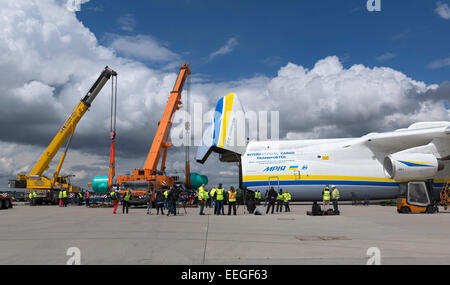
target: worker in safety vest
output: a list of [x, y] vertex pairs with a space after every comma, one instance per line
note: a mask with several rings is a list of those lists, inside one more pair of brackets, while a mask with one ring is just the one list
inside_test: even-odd
[[168, 211], [168, 189], [167, 189], [163, 192], [164, 198], [164, 209], [167, 209]]
[[331, 192], [329, 186], [327, 185], [323, 191], [322, 193], [323, 197], [323, 210], [324, 212], [328, 210], [330, 203], [331, 196]]
[[214, 186], [210, 192], [211, 202], [211, 208], [214, 208], [214, 214], [216, 211], [216, 196], [215, 198], [216, 189]]
[[83, 201], [83, 195], [80, 191], [78, 194], [78, 205], [81, 206]]
[[205, 207], [206, 208], [210, 207], [210, 196], [208, 191], [206, 190], [205, 189], [204, 195]]
[[63, 193], [63, 207], [67, 207], [67, 203], [68, 203], [67, 199], [68, 197], [67, 190], [64, 190]]
[[289, 194], [288, 190], [285, 190], [285, 193], [283, 194], [285, 209], [286, 212], [290, 212], [290, 207], [289, 202], [290, 204], [291, 197], [290, 192]]
[[59, 207], [62, 207], [63, 199], [63, 195], [62, 191], [59, 191]]
[[204, 209], [206, 200], [206, 196], [204, 188], [205, 185], [203, 184], [199, 187], [198, 192], [198, 199], [200, 202], [200, 215], [205, 215], [204, 213]]
[[340, 195], [339, 191], [336, 187], [336, 186], [333, 185], [332, 188], [332, 193], [333, 207], [335, 212], [337, 212], [339, 210], [338, 207], [338, 200], [340, 199]]
[[221, 212], [223, 216], [224, 215], [224, 197], [225, 191], [222, 187], [222, 184], [219, 184], [219, 186], [215, 193], [216, 193], [216, 205], [217, 203], [216, 211], [215, 215], [220, 215]]
[[233, 206], [233, 215], [237, 215], [236, 208], [236, 192], [234, 188], [235, 187], [231, 187], [229, 191], [228, 192], [228, 215], [231, 215], [231, 209]]
[[89, 207], [90, 203], [89, 205], [90, 201], [90, 192], [87, 190], [85, 193], [85, 199], [86, 207]]
[[114, 205], [113, 214], [117, 214], [116, 213], [118, 207], [118, 203], [119, 199], [117, 193], [112, 189], [110, 193], [110, 198]]
[[29, 199], [29, 205], [32, 206], [33, 206], [33, 194], [34, 193], [30, 192], [28, 197]]
[[280, 189], [278, 194], [277, 197], [277, 203], [276, 212], [282, 212], [283, 208], [284, 199], [283, 194], [283, 189]]
[[259, 195], [257, 190], [255, 193], [254, 191], [254, 199], [255, 205], [258, 205]]
[[33, 195], [33, 197], [32, 202], [33, 200], [33, 205], [36, 206], [37, 204], [37, 194], [34, 190]]
[[123, 214], [128, 214], [128, 212], [132, 195], [132, 193], [131, 189], [128, 189], [126, 193], [124, 194], [123, 201]]

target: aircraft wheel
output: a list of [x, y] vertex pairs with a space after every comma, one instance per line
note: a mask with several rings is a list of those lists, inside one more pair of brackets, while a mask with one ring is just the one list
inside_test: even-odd
[[3, 209], [4, 209], [4, 200], [1, 200], [0, 198], [0, 210]]
[[10, 201], [11, 200], [7, 199], [3, 201], [3, 209], [9, 209], [10, 207]]

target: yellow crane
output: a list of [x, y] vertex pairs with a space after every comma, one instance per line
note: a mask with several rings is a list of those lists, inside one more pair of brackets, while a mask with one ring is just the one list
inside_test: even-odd
[[[66, 190], [70, 192], [80, 192], [80, 187], [71, 185], [70, 180], [70, 176], [59, 176], [60, 172], [77, 125], [80, 120], [90, 107], [96, 97], [111, 77], [116, 78], [117, 85], [117, 73], [108, 67], [106, 67], [89, 91], [70, 115], [40, 158], [28, 174], [19, 174], [16, 180], [9, 180], [9, 188], [26, 188], [26, 193], [35, 192], [38, 196], [38, 203], [49, 202], [55, 203], [59, 196], [59, 191]], [[66, 145], [55, 172], [51, 178], [43, 176], [44, 172], [48, 169], [51, 162], [54, 158], [65, 141]]]

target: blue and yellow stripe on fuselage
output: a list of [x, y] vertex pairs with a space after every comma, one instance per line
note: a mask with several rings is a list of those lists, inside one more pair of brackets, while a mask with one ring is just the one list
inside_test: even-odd
[[[250, 176], [243, 176], [243, 186], [249, 189], [263, 190], [273, 186], [289, 190], [295, 200], [313, 200], [320, 199], [321, 195], [321, 190], [327, 185], [336, 185], [341, 192], [344, 199], [349, 200], [351, 195], [358, 194], [363, 196], [367, 195], [373, 199], [394, 199], [398, 193], [400, 183], [409, 181], [411, 180], [395, 180], [386, 178], [372, 177], [346, 176], [318, 175], [301, 176], [295, 175], [258, 175]], [[443, 188], [445, 180], [435, 180], [433, 187], [437, 189]]]

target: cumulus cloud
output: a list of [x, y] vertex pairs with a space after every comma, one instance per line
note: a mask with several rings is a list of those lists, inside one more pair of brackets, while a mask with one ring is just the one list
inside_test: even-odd
[[449, 93], [438, 97], [434, 95], [442, 88], [435, 85], [428, 85], [422, 82], [411, 79], [401, 72], [385, 67], [368, 67], [358, 64], [345, 69], [337, 56], [331, 56], [318, 61], [312, 69], [292, 63], [288, 64], [280, 69], [277, 76], [273, 78], [262, 76], [240, 81], [223, 83], [214, 87], [223, 94], [231, 90], [237, 93], [246, 110], [280, 111], [280, 134], [282, 138], [311, 138], [360, 136], [373, 131], [387, 131], [407, 126], [418, 120], [448, 120], [449, 113], [442, 100], [448, 99]]
[[[0, 115], [0, 142], [38, 147], [33, 158], [36, 161], [66, 118], [89, 89], [104, 67], [108, 65], [119, 73], [119, 83], [118, 130], [120, 135], [117, 140], [119, 154], [132, 159], [147, 153], [161, 113], [154, 111], [163, 109], [176, 78], [176, 68], [170, 72], [153, 69], [134, 59], [134, 55], [121, 50], [122, 57], [114, 48], [120, 48], [117, 43], [112, 47], [101, 46], [94, 35], [78, 20], [73, 12], [67, 9], [65, 1], [49, 0], [32, 1], [22, 0], [9, 0], [4, 2], [0, 11], [0, 23], [2, 30], [0, 37], [0, 65], [1, 69], [0, 86], [0, 105], [4, 107]], [[107, 85], [94, 102], [90, 110], [79, 123], [72, 144], [72, 149], [79, 151], [70, 153], [65, 165], [70, 166], [70, 161], [87, 157], [89, 153], [108, 155], [109, 97], [110, 89]], [[33, 162], [24, 160], [20, 162], [14, 155], [8, 154], [3, 157], [2, 161], [6, 168], [15, 171], [23, 168], [28, 169]], [[159, 53], [161, 57], [174, 56], [169, 50], [160, 49]], [[153, 39], [140, 37], [138, 43], [149, 43]], [[146, 56], [149, 61], [159, 61], [160, 57]], [[198, 101], [205, 101], [193, 94], [192, 99]], [[10, 168], [11, 159], [19, 165]], [[130, 169], [138, 167], [136, 162]], [[89, 162], [84, 165], [89, 168]]]
[[438, 2], [435, 11], [441, 18], [448, 20], [450, 19], [450, 8], [448, 4], [440, 2]]

